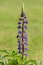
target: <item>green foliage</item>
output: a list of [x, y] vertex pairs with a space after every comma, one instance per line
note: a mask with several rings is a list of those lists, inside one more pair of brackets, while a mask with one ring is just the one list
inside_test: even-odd
[[10, 52], [6, 50], [0, 50], [0, 52], [4, 53], [3, 52], [6, 54], [0, 55], [0, 65], [37, 65], [37, 64], [36, 60], [28, 60], [26, 59], [28, 58], [24, 57], [23, 61], [20, 55], [16, 52], [14, 51]]
[[4, 62], [0, 62], [0, 65], [4, 65]]
[[36, 60], [29, 60], [28, 63], [30, 65], [37, 65], [37, 64]]
[[10, 60], [12, 59], [8, 60], [8, 65], [18, 65], [18, 61], [14, 59]]
[[[0, 50], [0, 53], [2, 53], [4, 54], [0, 55], [0, 65], [43, 65], [43, 63], [40, 59], [40, 61], [36, 60], [30, 60], [25, 57], [24, 58], [22, 61], [21, 55], [14, 51], [10, 52], [12, 51], [2, 50]], [[5, 53], [3, 53], [3, 52], [4, 52]]]

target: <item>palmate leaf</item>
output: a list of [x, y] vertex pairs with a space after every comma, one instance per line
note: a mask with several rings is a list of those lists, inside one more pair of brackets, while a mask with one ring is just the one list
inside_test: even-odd
[[15, 57], [16, 59], [16, 56], [10, 55], [3, 55], [5, 56], [1, 56], [0, 59], [0, 60], [8, 57], [9, 58], [10, 57], [14, 58]]
[[0, 50], [0, 52], [4, 53], [2, 52], [7, 53], [7, 54], [0, 55], [0, 60], [1, 60], [8, 57], [8, 58], [12, 58], [10, 57], [14, 58], [15, 57], [16, 59], [17, 53], [15, 51], [9, 52], [9, 54], [7, 50]]
[[17, 55], [17, 52], [13, 51], [12, 50], [12, 54], [13, 56]]
[[0, 54], [2, 52], [3, 54], [3, 52], [10, 55], [17, 55], [17, 52], [13, 51], [11, 52], [7, 50], [0, 50]]
[[2, 52], [9, 54], [10, 54], [10, 52], [6, 50], [0, 50], [0, 54], [1, 52], [4, 53]]
[[5, 56], [1, 56], [0, 59], [0, 60], [4, 58], [11, 57], [13, 56], [11, 55], [3, 55]]

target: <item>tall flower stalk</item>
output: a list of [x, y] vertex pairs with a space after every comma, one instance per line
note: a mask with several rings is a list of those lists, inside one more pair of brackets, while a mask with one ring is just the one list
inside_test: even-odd
[[27, 17], [25, 16], [24, 9], [24, 3], [23, 5], [21, 15], [21, 16], [18, 23], [18, 28], [17, 26], [18, 30], [18, 36], [17, 34], [18, 42], [18, 53], [21, 53], [22, 55], [22, 60], [25, 54], [25, 56], [29, 55], [25, 52], [28, 51], [28, 46], [27, 48], [28, 44], [27, 45], [28, 40], [27, 36], [28, 36], [26, 32], [27, 28], [28, 20], [27, 22]]

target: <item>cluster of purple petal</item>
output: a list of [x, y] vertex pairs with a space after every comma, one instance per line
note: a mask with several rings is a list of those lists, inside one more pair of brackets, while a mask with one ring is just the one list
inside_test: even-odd
[[[25, 53], [24, 51], [24, 55], [28, 56], [27, 55], [25, 52], [28, 51], [28, 46], [27, 48], [28, 44], [27, 45], [28, 40], [27, 36], [28, 36], [25, 31], [27, 28], [27, 26], [28, 22], [26, 18], [25, 13], [22, 12], [21, 16], [18, 23], [18, 28], [17, 26], [18, 30], [18, 36], [17, 34], [18, 42], [18, 53], [22, 53], [22, 42], [21, 44], [22, 40], [21, 41], [22, 37], [24, 41], [24, 47], [25, 45], [24, 49]], [[22, 26], [22, 22], [24, 23], [23, 30], [24, 28], [24, 32], [22, 32]], [[22, 36], [22, 33], [23, 33], [24, 36]], [[23, 21], [21, 20], [25, 20]]]

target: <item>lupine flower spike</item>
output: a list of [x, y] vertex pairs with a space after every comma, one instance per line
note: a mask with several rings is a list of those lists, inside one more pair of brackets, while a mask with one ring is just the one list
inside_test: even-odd
[[27, 55], [26, 51], [28, 51], [27, 45], [28, 46], [27, 42], [28, 42], [27, 36], [28, 36], [26, 33], [28, 21], [27, 22], [27, 17], [25, 16], [24, 9], [24, 3], [23, 5], [21, 15], [21, 16], [18, 23], [18, 28], [17, 26], [18, 30], [18, 36], [17, 34], [18, 42], [18, 53], [21, 53], [22, 55], [22, 60], [25, 54], [26, 57]]

